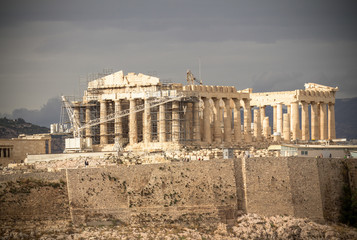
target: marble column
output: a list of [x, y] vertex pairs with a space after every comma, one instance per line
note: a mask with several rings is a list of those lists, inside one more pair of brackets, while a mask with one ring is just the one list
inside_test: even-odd
[[[102, 122], [104, 123], [100, 123], [100, 144], [108, 144], [107, 127], [107, 122]], [[107, 117], [107, 104], [105, 100], [101, 100], [100, 103], [100, 119], [103, 120]]]
[[211, 112], [210, 107], [209, 98], [205, 98], [203, 99], [204, 103], [203, 117], [204, 125], [204, 133], [203, 138], [204, 142], [211, 144], [212, 142], [211, 124], [210, 122], [211, 118], [210, 114]]
[[265, 131], [263, 129], [265, 116], [266, 116], [265, 110], [266, 106], [260, 106], [260, 117], [262, 130]]
[[151, 142], [151, 134], [152, 130], [151, 117], [151, 110], [150, 105], [148, 99], [144, 99], [144, 105], [143, 122], [143, 142], [146, 144], [150, 142]]
[[116, 101], [115, 99], [115, 111], [116, 117], [114, 123], [115, 143], [116, 142], [120, 143], [120, 139], [122, 136], [122, 118], [118, 116], [122, 110], [121, 104], [121, 100], [117, 99]]
[[327, 140], [328, 138], [327, 120], [326, 107], [326, 103], [321, 102], [320, 105], [320, 139], [323, 140]]
[[277, 127], [276, 132], [280, 133], [280, 135], [282, 135], [283, 125], [283, 116], [282, 103], [277, 103]]
[[193, 139], [197, 142], [199, 142], [201, 139], [200, 130], [199, 107], [199, 101], [195, 101], [193, 104]]
[[235, 142], [240, 142], [241, 140], [241, 121], [240, 104], [240, 100], [238, 99], [234, 99], [235, 108], [234, 111], [234, 138]]
[[[90, 107], [88, 102], [87, 105], [85, 109], [85, 123], [88, 124], [91, 120], [91, 112]], [[85, 134], [87, 141], [91, 141], [89, 140], [87, 139], [91, 139], [92, 134], [91, 129], [91, 127], [87, 127], [85, 130]]]
[[231, 103], [231, 99], [225, 98], [227, 99], [224, 99], [225, 106], [225, 110], [224, 127], [224, 142], [229, 143], [231, 142], [232, 128], [231, 130], [232, 118], [232, 113], [230, 103]]
[[315, 102], [311, 102], [311, 139], [314, 140], [318, 140], [319, 138], [317, 129], [318, 127], [318, 114], [317, 103]]
[[302, 140], [307, 141], [310, 139], [309, 130], [309, 120], [308, 103], [303, 101], [301, 103], [302, 107], [301, 112], [301, 118], [302, 120], [301, 124], [302, 136]]
[[254, 109], [254, 136], [256, 140], [256, 141], [260, 141], [261, 139], [261, 126], [260, 113], [259, 109]]
[[284, 121], [283, 126], [283, 137], [284, 141], [289, 142], [290, 142], [290, 115], [287, 113], [286, 112], [283, 116]]
[[129, 104], [130, 108], [129, 121], [129, 143], [130, 145], [134, 144], [138, 142], [138, 138], [137, 119], [137, 115], [135, 111], [136, 104], [136, 100], [134, 99], [130, 99]]
[[165, 104], [160, 104], [159, 107], [159, 113], [158, 124], [159, 122], [158, 131], [158, 136], [159, 142], [165, 142], [166, 140], [166, 129], [165, 112]]
[[335, 104], [333, 103], [329, 103], [328, 106], [328, 139], [334, 139], [336, 138], [335, 125]]
[[186, 140], [192, 140], [193, 138], [193, 133], [192, 129], [193, 123], [192, 105], [194, 104], [190, 103], [187, 103], [187, 106], [185, 114], [185, 125], [186, 123], [185, 130], [185, 136]]
[[176, 143], [179, 142], [180, 136], [180, 130], [179, 113], [179, 102], [177, 101], [173, 101], [172, 104], [172, 141]]
[[292, 121], [291, 123], [292, 135], [292, 139], [295, 140], [299, 138], [300, 123], [299, 118], [299, 106], [298, 102], [294, 102], [292, 103], [291, 104], [291, 110], [292, 118], [291, 116]]
[[246, 142], [250, 142], [252, 141], [251, 130], [251, 111], [250, 100], [248, 99], [244, 99], [244, 137]]
[[273, 133], [277, 132], [277, 106], [275, 105], [271, 107], [273, 107]]
[[269, 123], [269, 117], [264, 117], [263, 126], [263, 133], [264, 137], [268, 139], [271, 135], [271, 129]]
[[221, 117], [220, 118], [221, 114], [220, 100], [219, 98], [215, 98], [214, 100], [214, 104], [215, 106], [216, 112], [214, 120], [214, 139], [216, 143], [221, 143], [222, 139], [221, 122], [220, 123]]

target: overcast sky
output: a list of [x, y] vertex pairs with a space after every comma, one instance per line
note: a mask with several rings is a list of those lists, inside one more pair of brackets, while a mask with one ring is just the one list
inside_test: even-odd
[[63, 1], [36, 0], [26, 1], [9, 0], [2, 2], [0, 10], [0, 46], [1, 50], [0, 67], [0, 113], [11, 113], [17, 108], [41, 109], [49, 99], [58, 96], [79, 94], [79, 79], [90, 73], [101, 72], [105, 67], [118, 71], [142, 73], [154, 73], [162, 79], [168, 79], [174, 82], [185, 83], [186, 70], [190, 68], [197, 77], [200, 58], [203, 83], [209, 85], [232, 85], [239, 89], [252, 87], [254, 92], [303, 89], [305, 81], [340, 87], [338, 98], [357, 97], [357, 1], [298, 0], [262, 1], [191, 0], [175, 1], [170, 0], [122, 1]]

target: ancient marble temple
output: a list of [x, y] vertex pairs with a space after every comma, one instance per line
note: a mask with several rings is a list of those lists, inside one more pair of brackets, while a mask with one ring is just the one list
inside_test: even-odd
[[[219, 147], [236, 147], [242, 144], [260, 141], [281, 141], [288, 142], [293, 141], [326, 140], [335, 138], [335, 115], [334, 111], [335, 93], [339, 89], [311, 83], [305, 84], [305, 90], [275, 92], [253, 93], [252, 89], [238, 90], [233, 86], [185, 85], [181, 84], [160, 82], [159, 78], [140, 74], [129, 73], [125, 75], [120, 71], [89, 82], [82, 101], [73, 101], [74, 116], [80, 124], [83, 138], [89, 141], [94, 150], [110, 150], [116, 144], [132, 149], [154, 149], [177, 148], [184, 146]], [[273, 119], [269, 120], [265, 112], [267, 106], [273, 107]]]

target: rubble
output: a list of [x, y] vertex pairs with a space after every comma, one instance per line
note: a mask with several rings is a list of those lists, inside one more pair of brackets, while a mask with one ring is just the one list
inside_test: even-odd
[[306, 219], [295, 218], [288, 216], [279, 216], [265, 217], [254, 214], [247, 214], [238, 218], [235, 224], [231, 226], [221, 223], [210, 226], [205, 226], [189, 227], [182, 225], [167, 225], [157, 226], [150, 224], [143, 226], [139, 225], [131, 226], [126, 225], [87, 227], [89, 226], [75, 227], [68, 226], [64, 229], [49, 230], [43, 229], [41, 231], [34, 229], [29, 232], [8, 229], [1, 232], [1, 239], [32, 239], [34, 238], [43, 240], [50, 239], [152, 239], [213, 239], [218, 240], [249, 239], [321, 239], [357, 239], [357, 230], [353, 228], [342, 225], [324, 225], [316, 223]]

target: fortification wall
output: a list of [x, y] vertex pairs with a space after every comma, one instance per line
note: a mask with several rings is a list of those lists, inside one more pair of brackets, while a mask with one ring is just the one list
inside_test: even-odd
[[[25, 174], [0, 175], [0, 224], [5, 227], [40, 225], [46, 222], [56, 225], [67, 224], [72, 220], [76, 224], [86, 224], [93, 225], [110, 224], [122, 221], [128, 223], [145, 223], [146, 221], [162, 223], [178, 223], [199, 224], [209, 222], [221, 222], [230, 223], [241, 213], [256, 213], [269, 216], [285, 214], [298, 217], [305, 217], [317, 220], [338, 220], [344, 184], [355, 185], [357, 163], [356, 159], [314, 159], [292, 157], [286, 158], [270, 157], [227, 160], [200, 161], [163, 164], [120, 166], [97, 168], [70, 169], [59, 172], [45, 172]], [[343, 172], [349, 168], [347, 179]]]
[[287, 158], [287, 163], [289, 171], [290, 185], [290, 189], [292, 197], [292, 203], [294, 210], [294, 216], [299, 217], [305, 218], [309, 218], [315, 220], [323, 220], [324, 218], [323, 213], [322, 198], [320, 190], [320, 184], [319, 173], [317, 165], [317, 159], [309, 159], [301, 157], [302, 158]]
[[3, 228], [11, 228], [9, 229], [20, 228], [31, 229], [45, 227], [49, 228], [53, 227], [53, 229], [63, 227], [70, 223], [70, 215], [68, 201], [67, 191], [64, 172], [60, 172], [56, 173], [34, 173], [24, 174], [0, 175], [0, 225]]
[[233, 168], [233, 161], [215, 160], [217, 161], [181, 163], [110, 167], [98, 169], [78, 169], [68, 170], [69, 190], [69, 196], [74, 222], [77, 223], [119, 220], [125, 222], [133, 222], [154, 221], [171, 223], [178, 221], [182, 222], [219, 221], [228, 222], [234, 220], [236, 216], [237, 202], [236, 187]]
[[294, 210], [291, 189], [288, 165], [287, 162], [287, 158], [247, 158], [245, 162], [246, 192], [247, 212], [262, 214], [267, 216], [271, 216], [281, 214], [294, 215]]

